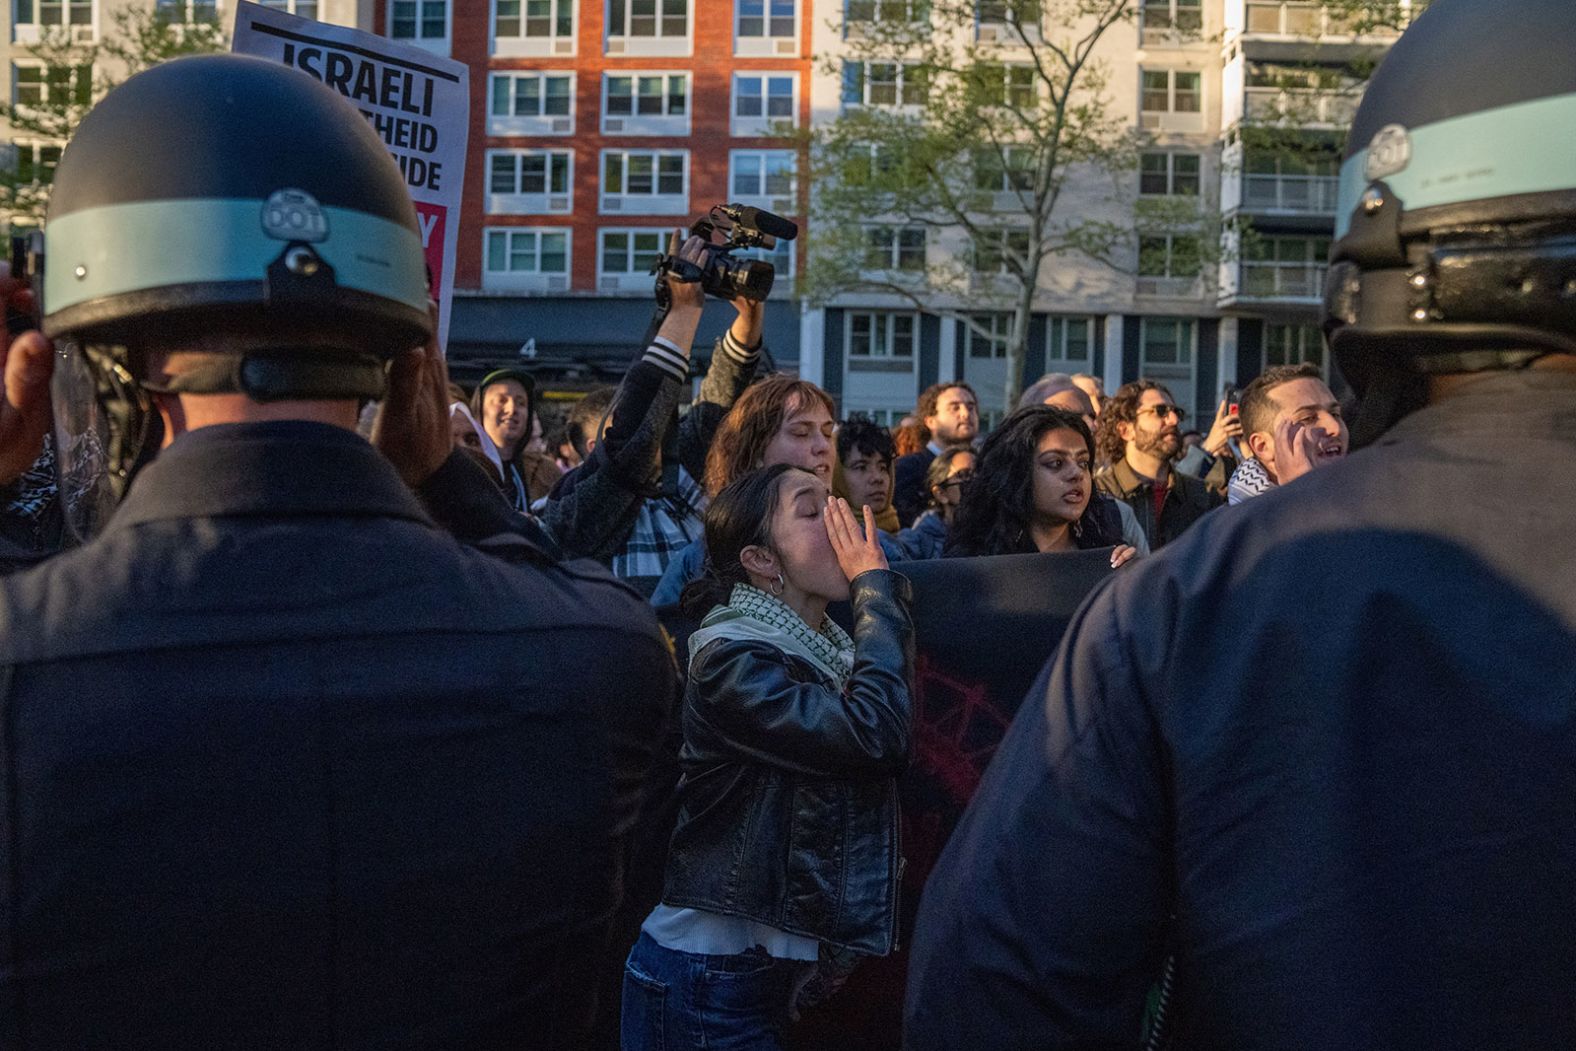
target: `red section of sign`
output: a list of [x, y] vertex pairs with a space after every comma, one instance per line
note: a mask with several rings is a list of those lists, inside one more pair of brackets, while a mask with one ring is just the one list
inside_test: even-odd
[[413, 201], [423, 239], [425, 257], [430, 273], [430, 295], [437, 299], [443, 284], [443, 262], [446, 220], [448, 209], [444, 206]]

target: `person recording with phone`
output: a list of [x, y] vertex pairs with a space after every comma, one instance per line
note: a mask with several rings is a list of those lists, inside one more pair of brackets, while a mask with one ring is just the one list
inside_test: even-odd
[[1234, 387], [1229, 387], [1223, 398], [1207, 433], [1199, 430], [1184, 431], [1180, 436], [1184, 450], [1173, 466], [1174, 470], [1203, 480], [1210, 491], [1223, 496], [1230, 479], [1245, 457], [1240, 444], [1243, 435], [1238, 403], [1240, 392]]

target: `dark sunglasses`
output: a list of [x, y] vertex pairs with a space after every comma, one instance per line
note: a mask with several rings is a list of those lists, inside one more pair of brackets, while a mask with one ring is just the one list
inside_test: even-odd
[[951, 476], [938, 484], [937, 488], [953, 488], [958, 487], [973, 479], [974, 475], [973, 471], [966, 470]]

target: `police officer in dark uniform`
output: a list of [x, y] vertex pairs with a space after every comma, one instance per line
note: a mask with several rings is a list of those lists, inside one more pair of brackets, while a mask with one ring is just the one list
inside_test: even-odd
[[[518, 534], [483, 539], [510, 522], [487, 478], [448, 448], [443, 362], [434, 345], [417, 220], [395, 163], [351, 104], [305, 75], [258, 59], [224, 56], [177, 60], [130, 79], [87, 116], [58, 166], [47, 231], [42, 324], [54, 343], [55, 426], [65, 506], [86, 544], [0, 583], [0, 1048], [577, 1048], [589, 1024], [639, 783], [673, 688], [671, 662], [646, 604], [598, 568], [558, 564]], [[49, 362], [35, 333], [11, 345], [7, 388], [20, 399]], [[354, 432], [360, 401], [386, 397], [381, 454]]]
[[1117, 576], [1081, 610], [1040, 686], [1023, 710], [928, 886], [918, 922], [906, 1009], [909, 1049], [1140, 1048], [1147, 997], [1160, 987], [1167, 1021], [1154, 1046], [1219, 1049], [1542, 1049], [1576, 1047], [1576, 164], [1576, 7], [1567, 0], [1435, 0], [1378, 68], [1357, 116], [1342, 174], [1342, 219], [1327, 291], [1327, 331], [1343, 371], [1363, 392], [1368, 449], [1243, 507], [1211, 515], [1165, 552]]

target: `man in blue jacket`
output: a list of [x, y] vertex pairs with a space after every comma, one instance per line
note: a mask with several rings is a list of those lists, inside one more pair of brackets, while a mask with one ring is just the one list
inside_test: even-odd
[[1576, 1018], [1576, 742], [1576, 340], [1570, 248], [1576, 235], [1576, 170], [1548, 148], [1576, 136], [1576, 9], [1566, 0], [1436, 0], [1394, 48], [1371, 81], [1353, 128], [1326, 301], [1326, 328], [1343, 371], [1364, 396], [1354, 436], [1370, 448], [1229, 512], [1211, 514], [1165, 551], [1115, 578], [1084, 607], [1009, 735], [927, 888], [914, 943], [905, 1040], [909, 1049], [1140, 1048], [1150, 993], [1166, 1006], [1151, 1046], [1218, 1049], [1542, 1049], [1571, 1046]]
[[[642, 779], [673, 690], [672, 664], [645, 603], [598, 567], [558, 563], [536, 546], [479, 469], [448, 448], [444, 365], [433, 339], [417, 221], [398, 170], [368, 123], [339, 95], [293, 70], [252, 58], [217, 56], [174, 61], [128, 80], [87, 116], [59, 164], [50, 211], [42, 325], [9, 346], [0, 433], [7, 470], [36, 456], [38, 391], [52, 371], [63, 508], [86, 543], [0, 585], [0, 1048], [578, 1048], [589, 1030]], [[354, 432], [361, 399], [387, 397], [379, 451]]]

